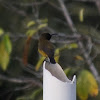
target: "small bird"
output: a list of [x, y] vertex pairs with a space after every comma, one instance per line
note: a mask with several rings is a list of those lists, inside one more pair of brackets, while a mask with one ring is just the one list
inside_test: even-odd
[[54, 57], [54, 46], [50, 41], [50, 40], [53, 34], [54, 36], [55, 34], [44, 33], [42, 34], [41, 35], [39, 39], [38, 48], [38, 50], [41, 55], [46, 57], [49, 58], [51, 63], [54, 64], [56, 63]]

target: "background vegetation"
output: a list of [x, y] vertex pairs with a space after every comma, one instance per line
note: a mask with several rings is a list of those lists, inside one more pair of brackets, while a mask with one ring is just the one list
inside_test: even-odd
[[51, 39], [55, 46], [55, 58], [57, 62], [61, 65], [65, 72], [67, 76], [71, 79], [74, 74], [78, 75], [77, 76], [77, 100], [100, 100], [100, 43], [100, 0], [0, 0], [0, 100], [43, 100], [42, 97], [42, 63], [44, 59], [38, 52], [37, 47], [38, 49], [38, 39], [41, 33], [45, 32], [54, 33], [59, 34]]

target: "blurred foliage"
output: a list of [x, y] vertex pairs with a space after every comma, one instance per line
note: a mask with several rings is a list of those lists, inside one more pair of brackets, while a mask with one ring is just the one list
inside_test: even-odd
[[82, 8], [81, 10], [80, 8], [79, 17], [80, 22], [83, 22], [84, 20], [84, 9]]
[[[76, 99], [79, 100], [100, 100], [100, 96], [98, 84], [93, 75], [89, 70], [89, 66], [87, 65], [82, 53], [77, 44], [78, 40], [74, 42], [70, 42], [74, 40], [73, 36], [74, 36], [69, 27], [68, 23], [66, 22], [64, 17], [61, 11], [61, 9], [58, 3], [58, 1], [53, 0], [47, 1], [49, 0], [1, 0], [0, 3], [0, 75], [3, 75], [7, 77], [0, 77], [0, 100], [42, 100], [42, 91], [41, 87], [37, 84], [32, 84], [32, 86], [27, 89], [22, 87], [27, 84], [23, 83], [11, 82], [11, 81], [10, 77], [17, 78], [24, 78], [29, 79], [31, 78], [37, 82], [37, 81], [42, 84], [42, 64], [45, 59], [45, 58], [40, 56], [38, 52], [38, 38], [42, 32], [59, 33], [63, 36], [59, 37], [59, 36], [54, 37], [55, 41], [63, 40], [67, 41], [70, 43], [56, 42], [58, 43], [54, 42], [55, 47], [56, 45], [55, 54], [55, 59], [63, 68], [66, 75], [71, 79], [74, 74], [78, 75], [77, 76], [77, 94], [79, 98]], [[100, 13], [96, 6], [96, 4], [97, 3], [86, 0], [84, 2], [80, 0], [63, 0], [69, 12], [73, 22], [78, 31], [81, 36], [82, 34], [81, 40], [85, 47], [87, 53], [89, 50], [90, 57], [96, 68], [99, 74], [100, 74], [100, 23]], [[90, 45], [85, 37], [87, 37], [91, 38], [92, 47], [90, 49]], [[67, 35], [69, 38], [65, 39]]]
[[82, 70], [79, 75], [77, 79], [77, 93], [80, 99], [83, 100], [87, 100], [88, 96], [89, 95], [93, 96], [97, 96], [98, 94], [98, 90], [99, 92], [98, 87], [98, 85], [93, 75], [92, 76], [92, 72], [91, 74], [90, 72], [86, 70]]
[[55, 51], [55, 60], [58, 64], [59, 61], [60, 55], [60, 48], [57, 48]]
[[39, 98], [39, 96], [42, 91], [42, 89], [38, 89], [34, 91], [32, 91], [34, 92], [30, 94], [26, 96], [26, 95], [22, 97], [17, 98], [16, 100], [37, 100], [35, 99], [40, 100], [44, 100], [41, 98]]
[[[29, 62], [27, 61], [28, 57], [28, 54], [30, 46], [30, 44], [32, 37], [33, 36], [40, 30], [47, 26], [47, 19], [42, 19], [44, 20], [38, 20], [37, 22], [33, 21], [29, 21], [27, 24], [28, 31], [27, 29], [26, 34], [28, 36], [24, 47], [23, 60], [24, 65], [25, 65]], [[36, 69], [37, 71], [39, 66], [40, 68], [39, 64], [40, 65], [43, 63], [40, 61], [39, 62], [36, 66]], [[41, 64], [39, 63], [41, 62]], [[41, 24], [38, 24], [39, 23]]]
[[99, 89], [98, 84], [96, 80], [92, 74], [92, 73], [87, 70], [80, 70], [80, 68], [79, 67], [73, 68], [69, 68], [71, 67], [67, 68], [64, 70], [64, 71], [66, 75], [70, 78], [71, 75], [72, 77], [75, 73], [79, 72], [77, 79], [77, 94], [81, 100], [87, 100], [89, 95], [92, 96], [97, 96], [98, 94]]
[[[65, 45], [62, 47], [56, 49], [55, 52], [55, 59], [57, 63], [59, 63], [60, 53], [62, 50], [67, 49], [73, 49], [78, 48], [78, 45], [75, 43], [71, 43], [73, 44]], [[38, 62], [36, 66], [36, 70], [38, 71], [42, 64], [44, 60], [44, 57], [41, 57]], [[82, 59], [81, 56], [80, 59]]]
[[44, 60], [45, 60], [45, 57], [41, 57], [37, 63], [35, 68], [36, 70], [37, 72], [41, 66], [42, 65]]
[[77, 55], [76, 54], [75, 59], [83, 61], [84, 60], [83, 57], [79, 56], [81, 55]]
[[[45, 19], [41, 20], [43, 19], [39, 20], [35, 21], [37, 22], [33, 21], [29, 21], [27, 25], [28, 31], [27, 29], [26, 35], [31, 36], [38, 32], [39, 30], [47, 26], [47, 21], [48, 23], [47, 19]], [[40, 23], [40, 24], [39, 25], [39, 23]]]
[[12, 49], [12, 45], [8, 34], [5, 34], [2, 38], [2, 40], [0, 42], [0, 62], [1, 68], [5, 71], [7, 69], [10, 58], [10, 56]]
[[2, 28], [0, 28], [0, 37], [3, 33], [4, 35], [4, 32]]

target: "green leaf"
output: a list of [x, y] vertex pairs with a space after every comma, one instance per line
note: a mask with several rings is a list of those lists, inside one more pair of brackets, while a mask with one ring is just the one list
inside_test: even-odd
[[60, 51], [59, 48], [55, 50], [55, 58], [56, 62], [59, 62], [60, 55]]
[[27, 26], [28, 28], [36, 24], [35, 21], [32, 21], [28, 22]]
[[0, 37], [3, 33], [4, 35], [4, 31], [1, 27], [0, 29]]
[[46, 17], [45, 19], [39, 20], [43, 23], [47, 23], [48, 21], [48, 19]]
[[0, 44], [0, 62], [1, 68], [5, 71], [7, 68], [7, 66], [9, 62], [10, 57], [9, 56], [8, 52], [6, 51], [4, 42], [2, 41]]
[[82, 8], [79, 13], [79, 18], [80, 22], [83, 22], [84, 20], [84, 8]]
[[70, 49], [74, 48], [78, 48], [78, 45], [75, 43], [73, 43], [69, 45], [68, 48]]
[[34, 35], [37, 31], [37, 29], [29, 29], [26, 33], [26, 35], [30, 36]]
[[62, 47], [58, 49], [61, 51], [65, 49], [73, 49], [78, 48], [78, 47], [77, 43], [71, 43], [73, 44], [65, 45]]
[[75, 58], [77, 60], [83, 61], [84, 60], [82, 56], [78, 55], [76, 55]]
[[47, 26], [47, 24], [41, 24], [38, 26], [38, 30], [39, 30]]
[[30, 98], [33, 100], [35, 100], [38, 95], [39, 97], [39, 95], [42, 91], [42, 89], [40, 88], [36, 90], [31, 94]]
[[83, 70], [80, 74], [77, 80], [77, 93], [80, 99], [83, 100], [87, 100], [89, 94], [92, 96], [96, 95], [95, 96], [98, 94], [98, 86], [96, 81], [93, 75], [91, 75], [93, 74], [86, 70]]
[[38, 71], [42, 64], [45, 59], [46, 58], [42, 56], [37, 63], [35, 68], [36, 70], [37, 71]]
[[66, 68], [64, 71], [67, 76], [69, 75], [72, 69], [70, 68]]
[[4, 35], [3, 39], [6, 51], [9, 53], [7, 54], [10, 54], [12, 50], [12, 45], [10, 40], [9, 35], [5, 34], [7, 35]]

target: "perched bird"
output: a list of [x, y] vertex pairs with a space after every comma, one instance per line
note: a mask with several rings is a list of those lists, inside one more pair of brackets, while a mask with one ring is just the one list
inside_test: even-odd
[[39, 39], [38, 48], [38, 50], [41, 55], [46, 57], [49, 58], [51, 63], [54, 64], [56, 63], [54, 57], [54, 46], [50, 41], [50, 40], [53, 34], [54, 36], [55, 34], [44, 33], [42, 34], [41, 35]]

